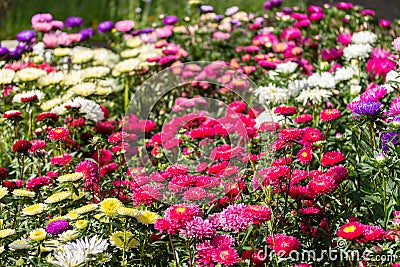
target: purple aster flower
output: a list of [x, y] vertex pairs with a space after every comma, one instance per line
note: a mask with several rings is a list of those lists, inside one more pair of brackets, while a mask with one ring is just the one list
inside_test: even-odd
[[94, 30], [91, 28], [86, 28], [81, 30], [80, 29], [79, 34], [81, 34], [81, 38], [80, 41], [83, 41], [93, 36], [94, 34]]
[[98, 32], [103, 33], [107, 32], [112, 30], [114, 26], [114, 23], [111, 21], [104, 21], [99, 23], [97, 28]]
[[232, 25], [237, 26], [237, 27], [241, 25], [241, 24], [240, 20], [236, 19], [232, 19], [230, 22]]
[[21, 58], [22, 56], [21, 50], [17, 49], [9, 51], [8, 58], [11, 58], [17, 60]]
[[70, 226], [67, 220], [58, 220], [49, 223], [46, 228], [46, 232], [53, 235], [57, 235], [69, 230]]
[[391, 126], [395, 128], [399, 128], [400, 126], [400, 115], [398, 115], [394, 117], [390, 123]]
[[166, 16], [163, 20], [163, 24], [166, 25], [172, 25], [178, 22], [178, 18], [175, 16]]
[[200, 11], [203, 13], [213, 12], [214, 10], [214, 8], [212, 6], [208, 5], [203, 5], [200, 7]]
[[32, 39], [36, 37], [36, 33], [32, 30], [23, 30], [17, 34], [17, 40], [21, 42], [31, 42]]
[[273, 6], [271, 1], [266, 1], [263, 6], [264, 10], [266, 11], [271, 10]]
[[225, 14], [226, 16], [230, 16], [238, 12], [239, 11], [239, 7], [237, 6], [234, 6], [227, 8], [225, 12]]
[[216, 15], [213, 19], [213, 21], [219, 21], [223, 19], [225, 17], [221, 14]]
[[360, 103], [354, 108], [353, 113], [360, 115], [368, 115], [370, 116], [378, 114], [381, 110], [382, 104], [379, 102], [367, 101], [369, 102], [362, 102]]
[[292, 9], [289, 7], [284, 7], [283, 9], [282, 7], [282, 12], [287, 15], [290, 15], [292, 13]]
[[271, 2], [272, 6], [277, 7], [281, 6], [283, 2], [282, 0], [271, 0]]
[[67, 27], [71, 28], [75, 27], [79, 27], [82, 26], [83, 22], [83, 19], [80, 17], [76, 17], [72, 16], [74, 17], [70, 17], [66, 19], [65, 24]]
[[151, 33], [155, 30], [152, 28], [145, 28], [141, 30], [141, 33], [147, 34], [150, 33]]
[[133, 36], [137, 36], [141, 34], [141, 30], [139, 29], [135, 29], [137, 30], [133, 30], [130, 34]]
[[389, 132], [387, 133], [383, 133], [381, 138], [382, 142], [382, 147], [384, 151], [388, 151], [389, 149], [390, 148], [386, 145], [390, 142], [394, 145], [396, 145], [398, 141], [399, 137], [399, 135], [395, 132]]
[[4, 47], [0, 46], [0, 56], [2, 56], [6, 55], [9, 51], [10, 50], [6, 47]]

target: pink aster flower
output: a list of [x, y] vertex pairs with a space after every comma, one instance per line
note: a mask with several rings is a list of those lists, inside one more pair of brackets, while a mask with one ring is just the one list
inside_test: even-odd
[[393, 46], [396, 51], [400, 51], [400, 37], [397, 37], [392, 43]]
[[50, 164], [54, 166], [62, 166], [67, 165], [72, 161], [72, 157], [69, 153], [65, 153], [62, 155], [60, 155], [52, 157], [50, 161]]
[[61, 127], [55, 127], [57, 128], [50, 129], [48, 132], [48, 138], [51, 140], [59, 141], [63, 141], [67, 140], [70, 133], [70, 132], [67, 128]]
[[215, 235], [216, 231], [212, 223], [211, 224], [209, 220], [203, 220], [202, 218], [198, 217], [194, 217], [191, 221], [187, 221], [184, 225], [184, 229], [180, 229], [180, 233], [185, 236], [200, 239], [206, 238], [210, 238]]
[[281, 256], [286, 257], [293, 251], [297, 250], [301, 247], [301, 243], [294, 237], [281, 234], [276, 234], [272, 236], [268, 236], [267, 241], [268, 244], [270, 245], [277, 255]]
[[32, 145], [28, 151], [31, 153], [35, 154], [39, 151], [43, 150], [44, 151], [46, 147], [46, 145], [45, 141], [41, 140], [31, 140], [30, 142]]

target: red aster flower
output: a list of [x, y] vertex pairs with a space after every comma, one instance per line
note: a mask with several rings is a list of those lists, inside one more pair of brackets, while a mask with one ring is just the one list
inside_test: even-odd
[[326, 153], [322, 156], [321, 163], [324, 167], [329, 166], [333, 166], [344, 160], [345, 160], [345, 155], [340, 152], [336, 151], [332, 151]]
[[196, 168], [196, 172], [202, 173], [203, 172], [207, 169], [208, 165], [208, 164], [207, 162], [203, 162], [199, 164], [198, 165]]
[[299, 124], [303, 123], [303, 124], [313, 120], [313, 118], [311, 114], [304, 114], [300, 115], [294, 119], [294, 122]]
[[301, 208], [299, 211], [299, 213], [303, 215], [319, 215], [323, 213], [323, 209], [321, 207], [315, 206], [311, 206], [313, 207], [309, 207]]
[[235, 101], [231, 103], [230, 103], [227, 108], [228, 109], [229, 109], [237, 113], [241, 113], [245, 111], [246, 111], [247, 107], [245, 103], [241, 101]]
[[113, 133], [115, 129], [115, 127], [111, 122], [107, 121], [105, 122], [100, 122], [96, 124], [94, 130], [98, 133], [104, 135], [109, 135]]
[[2, 180], [8, 177], [8, 170], [6, 168], [2, 167], [0, 167], [0, 180]]
[[246, 207], [246, 214], [250, 217], [254, 224], [258, 224], [261, 225], [262, 223], [271, 219], [271, 211], [268, 207], [259, 205], [250, 205]]
[[67, 165], [72, 161], [72, 157], [69, 153], [65, 153], [62, 155], [60, 155], [52, 157], [50, 161], [50, 164], [54, 166], [62, 166]]
[[157, 187], [150, 185], [144, 185], [136, 189], [132, 190], [132, 196], [133, 202], [137, 205], [151, 205], [154, 201], [159, 200], [163, 197], [160, 191]]
[[302, 129], [294, 128], [289, 128], [285, 129], [282, 129], [278, 134], [278, 138], [284, 141], [295, 141], [301, 139], [302, 135], [303, 135], [303, 131]]
[[308, 175], [312, 178], [318, 177], [319, 176], [323, 174], [323, 172], [319, 170], [311, 170]]
[[252, 260], [253, 264], [254, 264], [257, 266], [264, 266], [264, 265], [267, 261], [268, 257], [267, 257], [261, 252], [259, 252], [264, 250], [260, 248], [260, 249], [254, 251], [250, 250], [245, 250], [242, 254], [242, 259], [247, 260]]
[[224, 265], [229, 266], [233, 265], [238, 262], [239, 258], [238, 254], [236, 250], [230, 247], [227, 247], [223, 248], [219, 248], [212, 250], [212, 258], [215, 262], [220, 263]]
[[189, 170], [189, 169], [186, 165], [182, 164], [175, 164], [177, 165], [172, 165], [168, 167], [167, 168], [164, 173], [165, 175], [165, 177], [170, 178], [175, 176], [187, 174]]
[[29, 141], [25, 140], [19, 140], [15, 142], [12, 148], [12, 151], [15, 153], [24, 153], [28, 152], [32, 145]]
[[106, 175], [107, 174], [112, 172], [118, 168], [118, 165], [117, 164], [112, 162], [113, 163], [108, 163], [101, 167], [100, 170], [100, 177], [102, 177]]
[[287, 116], [291, 116], [297, 113], [297, 108], [293, 106], [279, 106], [275, 108], [274, 113], [277, 114]]
[[364, 225], [358, 222], [350, 222], [341, 226], [338, 232], [337, 233], [338, 236], [345, 239], [352, 240], [359, 237], [363, 235], [364, 231]]
[[33, 101], [38, 100], [38, 95], [36, 94], [27, 94], [26, 96], [22, 96], [21, 98], [21, 102], [23, 102], [24, 103]]
[[309, 127], [305, 127], [307, 128], [304, 128], [304, 132], [303, 139], [305, 142], [311, 143], [311, 144], [324, 139], [322, 133], [317, 129]]
[[271, 166], [275, 167], [278, 166], [284, 165], [288, 165], [292, 163], [292, 158], [290, 157], [283, 157], [285, 158], [281, 158], [274, 160], [271, 164]]
[[46, 144], [45, 141], [41, 140], [31, 140], [30, 142], [32, 145], [30, 149], [29, 150], [30, 153], [34, 153], [34, 154], [38, 152], [40, 150], [44, 150], [46, 148]]
[[272, 248], [278, 256], [285, 257], [289, 256], [290, 252], [297, 250], [301, 247], [301, 243], [294, 237], [281, 234], [276, 234], [272, 236], [268, 236], [267, 241], [267, 242]]
[[277, 131], [280, 127], [279, 123], [275, 122], [266, 122], [262, 123], [259, 127], [259, 131], [263, 132], [270, 131], [268, 132], [273, 132]]
[[119, 143], [124, 141], [124, 140], [127, 136], [128, 134], [125, 132], [116, 132], [112, 134], [108, 137], [108, 142], [115, 144], [119, 144]]
[[308, 185], [316, 194], [321, 194], [325, 193], [327, 194], [331, 192], [337, 188], [338, 186], [333, 178], [329, 176], [323, 175], [319, 175], [311, 180]]
[[177, 204], [170, 207], [165, 211], [165, 217], [169, 219], [178, 223], [184, 223], [184, 222], [192, 220], [193, 218], [197, 216], [201, 216], [203, 213], [200, 207], [196, 205], [192, 204], [186, 204], [182, 203], [184, 204]]
[[59, 141], [63, 141], [67, 140], [70, 133], [70, 132], [67, 128], [61, 127], [55, 127], [57, 128], [50, 129], [48, 132], [48, 138], [51, 140]]
[[97, 183], [99, 179], [99, 172], [98, 165], [95, 163], [91, 161], [87, 160], [80, 162], [75, 169], [75, 172], [79, 172], [83, 173], [83, 176], [86, 181]]
[[7, 180], [3, 182], [3, 185], [10, 191], [14, 191], [12, 190], [20, 188], [24, 185], [24, 181], [20, 180], [10, 181], [12, 180]]
[[171, 180], [167, 188], [175, 193], [176, 193], [180, 192], [191, 186], [195, 184], [196, 180], [196, 177], [192, 175], [178, 175], [171, 179]]
[[158, 218], [154, 225], [154, 228], [160, 232], [166, 232], [169, 234], [173, 234], [177, 233], [180, 228], [180, 225], [175, 222], [172, 221], [168, 218]]
[[100, 166], [102, 166], [107, 163], [112, 161], [113, 160], [113, 156], [111, 151], [106, 149], [102, 149], [101, 151], [94, 151], [92, 157]]
[[8, 119], [14, 119], [21, 118], [22, 114], [21, 111], [17, 110], [11, 110], [4, 112], [3, 117], [3, 118]]
[[198, 201], [204, 199], [208, 199], [214, 195], [210, 195], [205, 189], [197, 187], [191, 187], [182, 194], [183, 196], [186, 200], [191, 201], [193, 200]]
[[385, 232], [380, 226], [364, 225], [363, 226], [363, 236], [361, 239], [361, 241], [368, 242], [372, 242], [382, 240], [385, 236]]
[[51, 183], [51, 179], [50, 178], [46, 176], [42, 176], [42, 177], [33, 178], [28, 180], [26, 183], [26, 189], [29, 190], [34, 190], [38, 189], [43, 186], [48, 185]]
[[229, 164], [229, 162], [227, 161], [223, 161], [223, 162], [211, 165], [208, 169], [207, 172], [207, 174], [210, 174], [217, 173], [226, 168]]
[[325, 122], [338, 119], [341, 115], [340, 111], [337, 109], [326, 109], [322, 111], [320, 115], [321, 120]]
[[306, 180], [309, 176], [307, 171], [303, 170], [300, 170], [296, 169], [292, 171], [290, 184], [293, 185], [294, 185], [302, 181]]
[[193, 139], [209, 138], [213, 138], [215, 135], [215, 134], [212, 128], [208, 127], [202, 127], [195, 129], [191, 131], [190, 130], [189, 136]]
[[301, 163], [305, 164], [309, 164], [312, 160], [313, 156], [312, 151], [312, 149], [307, 147], [306, 148], [302, 148], [297, 154], [297, 160]]
[[48, 120], [57, 121], [59, 119], [59, 115], [53, 112], [44, 112], [40, 114], [36, 117], [36, 121], [39, 122], [43, 120]]
[[332, 167], [327, 171], [325, 175], [330, 176], [334, 179], [337, 184], [339, 184], [343, 181], [348, 179], [349, 175], [347, 170], [345, 167], [341, 166], [336, 166]]

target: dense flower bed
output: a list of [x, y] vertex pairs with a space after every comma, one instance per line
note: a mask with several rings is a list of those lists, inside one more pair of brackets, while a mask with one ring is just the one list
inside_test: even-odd
[[[400, 218], [399, 176], [400, 74], [399, 61], [400, 37], [396, 38], [398, 26], [374, 17], [374, 12], [343, 1], [336, 6], [310, 6], [306, 9], [281, 7], [282, 1], [268, 0], [258, 14], [249, 14], [233, 6], [220, 15], [213, 13], [213, 7], [191, 2], [188, 8], [192, 12], [189, 21], [166, 15], [152, 27], [138, 29], [132, 20], [100, 22], [96, 28], [82, 28], [83, 19], [77, 16], [59, 22], [49, 14], [37, 14], [32, 19], [32, 29], [17, 34], [19, 45], [14, 51], [0, 46], [1, 124], [0, 191], [0, 266], [364, 266], [400, 266], [399, 232]], [[92, 40], [101, 41], [104, 47], [95, 47]], [[139, 113], [148, 110], [144, 117]]]

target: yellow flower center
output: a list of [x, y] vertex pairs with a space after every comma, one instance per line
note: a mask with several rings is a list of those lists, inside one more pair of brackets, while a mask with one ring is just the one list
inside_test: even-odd
[[350, 225], [352, 226], [345, 227], [343, 230], [343, 232], [348, 233], [354, 232], [356, 228], [354, 225]]

